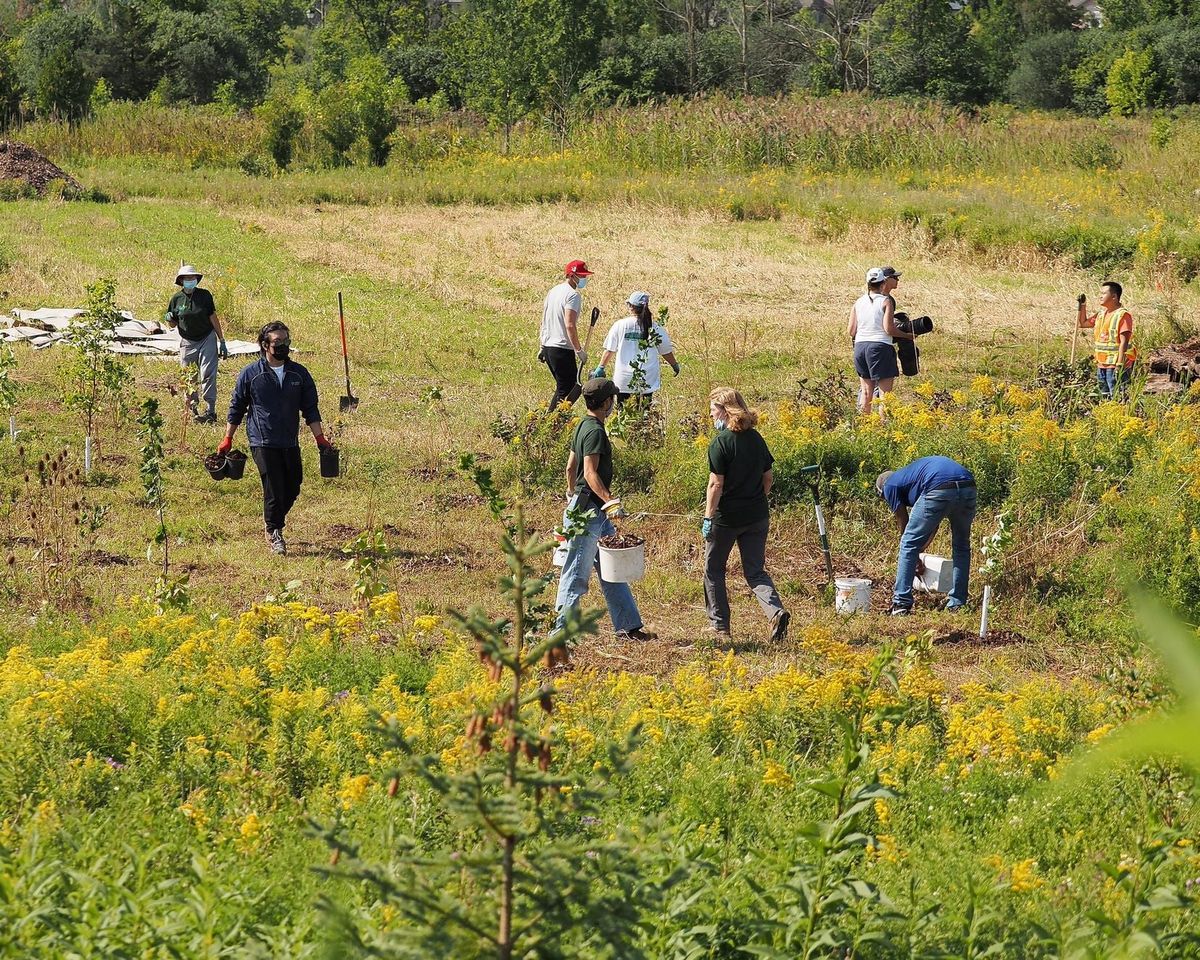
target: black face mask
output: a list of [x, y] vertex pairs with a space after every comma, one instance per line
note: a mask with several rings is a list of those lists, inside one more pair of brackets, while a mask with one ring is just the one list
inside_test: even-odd
[[277, 360], [286, 360], [290, 352], [290, 344], [286, 343], [279, 343], [268, 346], [273, 357]]

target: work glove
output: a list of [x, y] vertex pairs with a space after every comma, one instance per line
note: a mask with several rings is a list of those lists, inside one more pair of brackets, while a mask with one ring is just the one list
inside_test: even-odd
[[675, 376], [679, 376], [680, 372], [680, 363], [676, 362], [671, 365]]
[[592, 378], [602, 378], [606, 376], [606, 371], [604, 366], [600, 365], [593, 370], [591, 374]]
[[218, 355], [220, 359], [224, 360], [229, 358], [229, 353], [226, 342], [224, 338], [219, 338], [218, 345]]
[[576, 352], [577, 361], [580, 368], [583, 368], [586, 364], [588, 356], [586, 350], [581, 349]]
[[331, 442], [326, 438], [324, 434], [315, 434], [315, 440], [318, 448], [325, 449], [332, 448]]
[[610, 521], [615, 520], [624, 519], [627, 515], [626, 511], [622, 508], [620, 498], [615, 498], [608, 501], [602, 505], [602, 509]]
[[712, 539], [713, 521], [709, 516], [702, 519], [701, 528], [702, 538], [707, 541]]
[[174, 327], [177, 322], [173, 312], [167, 311], [164, 316], [164, 321], [168, 327]]
[[217, 453], [226, 454], [232, 449], [232, 438], [226, 435], [220, 442], [217, 448]]

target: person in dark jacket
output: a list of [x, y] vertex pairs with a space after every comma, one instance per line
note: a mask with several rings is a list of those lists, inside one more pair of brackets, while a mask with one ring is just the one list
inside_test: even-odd
[[[218, 361], [229, 357], [222, 327], [211, 292], [197, 285], [203, 276], [191, 265], [181, 264], [174, 283], [181, 288], [170, 300], [165, 318], [169, 327], [177, 329], [180, 337], [180, 363], [183, 368], [194, 365], [198, 368], [198, 390], [189, 391], [187, 401], [196, 423], [216, 424], [216, 404]], [[207, 408], [203, 414], [199, 409], [199, 401], [202, 396]]]
[[299, 442], [299, 423], [302, 415], [320, 448], [332, 446], [323, 434], [316, 384], [307, 369], [289, 358], [290, 329], [279, 321], [263, 326], [258, 337], [262, 358], [243, 369], [237, 378], [230, 404], [226, 434], [218, 448], [219, 452], [228, 453], [237, 429], [248, 413], [247, 431], [253, 459], [259, 471], [263, 487], [266, 537], [273, 552], [281, 555], [286, 553], [283, 531], [288, 513], [298, 497], [302, 481], [302, 463]]

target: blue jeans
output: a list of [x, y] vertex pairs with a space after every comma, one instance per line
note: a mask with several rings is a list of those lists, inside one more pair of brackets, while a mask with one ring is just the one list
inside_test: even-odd
[[976, 511], [977, 491], [972, 487], [964, 489], [947, 488], [928, 492], [919, 498], [911, 510], [900, 544], [896, 582], [893, 597], [893, 607], [911, 608], [913, 604], [913, 582], [920, 553], [936, 531], [944, 518], [949, 520], [952, 537], [952, 585], [946, 609], [954, 609], [967, 603], [971, 545], [970, 537], [971, 527]]
[[1111, 399], [1119, 384], [1122, 388], [1120, 392], [1124, 396], [1124, 387], [1128, 385], [1131, 379], [1131, 366], [1127, 365], [1120, 370], [1114, 367], [1101, 367], [1097, 369], [1097, 379], [1101, 392], [1106, 398]]
[[[560, 629], [564, 624], [567, 610], [576, 608], [588, 589], [591, 572], [595, 567], [614, 630], [619, 633], [635, 630], [643, 626], [639, 611], [628, 583], [609, 583], [599, 576], [599, 539], [616, 533], [616, 528], [597, 507], [595, 517], [589, 520], [585, 531], [569, 540], [566, 560], [562, 569], [555, 607], [557, 614], [555, 629]], [[564, 526], [568, 523], [564, 513]], [[576, 497], [572, 505], [581, 499]]]

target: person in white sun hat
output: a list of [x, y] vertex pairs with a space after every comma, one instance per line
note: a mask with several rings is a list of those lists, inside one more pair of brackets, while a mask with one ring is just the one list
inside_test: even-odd
[[[188, 402], [196, 423], [216, 424], [216, 409], [218, 361], [229, 356], [221, 324], [212, 294], [208, 290], [197, 286], [203, 275], [191, 264], [181, 263], [174, 282], [181, 289], [171, 297], [165, 319], [169, 327], [178, 330], [180, 337], [179, 360], [183, 369], [195, 364], [198, 369], [198, 389], [188, 393]], [[206, 412], [200, 413], [199, 402], [202, 397], [206, 405]]]

